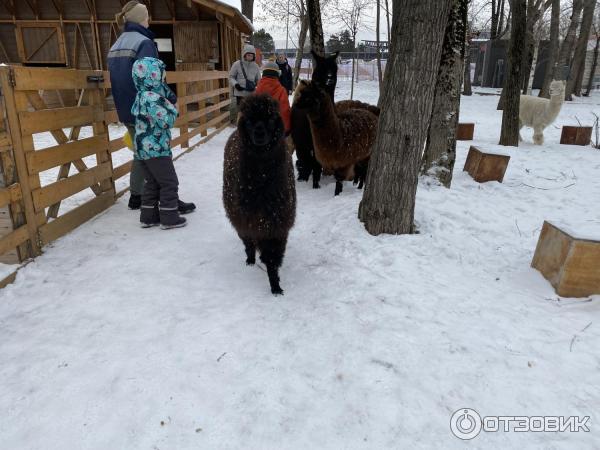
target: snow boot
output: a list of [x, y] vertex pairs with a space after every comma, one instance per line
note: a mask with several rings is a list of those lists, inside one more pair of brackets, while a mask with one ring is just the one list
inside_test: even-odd
[[141, 195], [136, 195], [132, 194], [130, 197], [128, 204], [128, 208], [131, 210], [139, 210], [141, 206], [142, 200], [142, 199]]
[[148, 228], [160, 225], [160, 216], [159, 211], [157, 206], [141, 206], [140, 223], [142, 228]]
[[178, 200], [178, 213], [184, 215], [192, 212], [196, 210], [196, 206], [193, 202], [188, 203]]
[[181, 217], [177, 209], [160, 209], [160, 223], [161, 229], [165, 230], [168, 229], [184, 227], [188, 223], [184, 217]]

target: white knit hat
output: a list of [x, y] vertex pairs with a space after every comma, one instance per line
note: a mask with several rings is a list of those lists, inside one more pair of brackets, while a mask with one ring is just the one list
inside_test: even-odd
[[139, 3], [124, 14], [125, 21], [140, 24], [144, 22], [149, 18], [149, 14], [146, 5], [142, 4], [143, 3]]

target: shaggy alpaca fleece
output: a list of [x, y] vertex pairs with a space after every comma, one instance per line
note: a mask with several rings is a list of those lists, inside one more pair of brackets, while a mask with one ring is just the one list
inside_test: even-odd
[[[519, 129], [525, 126], [534, 129], [533, 142], [538, 145], [542, 145], [544, 141], [543, 130], [554, 122], [560, 112], [564, 100], [565, 88], [566, 84], [564, 81], [556, 80], [550, 84], [550, 92], [551, 98], [548, 99], [525, 95], [520, 95], [519, 124]], [[518, 139], [522, 140], [521, 135]]]
[[338, 113], [344, 112], [350, 109], [364, 109], [378, 116], [379, 116], [380, 112], [380, 108], [376, 106], [356, 100], [343, 100], [335, 103], [335, 108]]
[[[265, 95], [248, 96], [241, 104], [238, 128], [230, 137], [225, 147], [223, 178], [223, 202], [227, 216], [244, 244], [247, 258], [246, 263], [250, 265], [254, 264], [256, 251], [260, 252], [261, 261], [266, 265], [272, 293], [283, 294], [279, 281], [278, 270], [282, 263], [290, 230], [294, 224], [296, 211], [296, 196], [293, 163], [284, 138], [283, 124], [277, 102]], [[257, 143], [266, 134], [264, 141]]]
[[336, 187], [336, 196], [341, 190], [341, 181], [354, 179], [354, 165], [369, 159], [376, 138], [378, 117], [374, 114], [365, 109], [351, 109], [338, 113], [333, 103], [327, 94], [318, 86], [310, 82], [302, 81], [298, 91], [297, 103], [298, 109], [307, 110], [315, 149], [315, 156], [325, 170], [333, 171], [337, 180]]

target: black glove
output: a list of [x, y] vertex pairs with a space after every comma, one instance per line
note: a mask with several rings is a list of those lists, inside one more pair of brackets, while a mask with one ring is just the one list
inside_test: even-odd
[[236, 86], [234, 86], [236, 90], [241, 91], [245, 90], [244, 89], [238, 82], [237, 84], [234, 85]]

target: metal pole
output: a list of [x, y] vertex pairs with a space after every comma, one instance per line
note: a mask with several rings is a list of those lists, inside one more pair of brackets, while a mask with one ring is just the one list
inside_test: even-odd
[[290, 4], [290, 0], [288, 0], [287, 3], [287, 11], [286, 30], [286, 38], [285, 53], [287, 59], [288, 42], [289, 38], [289, 14]]

